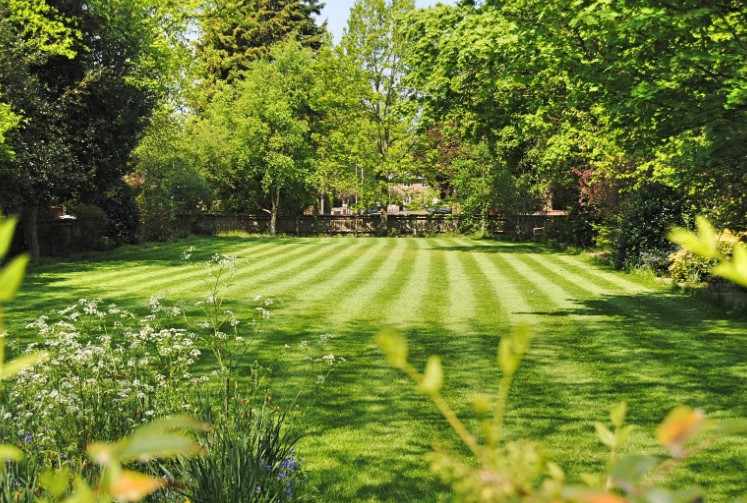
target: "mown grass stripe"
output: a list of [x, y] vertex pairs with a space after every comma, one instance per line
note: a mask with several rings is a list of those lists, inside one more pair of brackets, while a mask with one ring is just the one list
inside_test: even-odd
[[358, 322], [361, 313], [365, 312], [365, 304], [372, 302], [373, 289], [382, 282], [382, 275], [386, 278], [391, 274], [390, 269], [392, 259], [396, 259], [398, 248], [397, 240], [378, 240], [373, 237], [369, 240], [372, 244], [379, 241], [385, 245], [381, 247], [376, 246], [375, 255], [371, 256], [370, 262], [375, 266], [360, 271], [351, 281], [347, 288], [336, 291], [335, 301], [331, 300], [324, 312], [326, 312], [328, 323], [340, 329], [345, 326], [354, 325]]
[[373, 320], [381, 325], [380, 329], [387, 328], [383, 322], [387, 317], [389, 308], [393, 301], [400, 293], [411, 275], [414, 264], [410, 252], [418, 246], [411, 238], [398, 238], [393, 252], [389, 257], [381, 270], [382, 274], [370, 279], [366, 289], [370, 292], [368, 302], [361, 302], [357, 310], [353, 311], [351, 318], [357, 320], [364, 319]]
[[319, 247], [310, 252], [308, 245], [312, 241], [304, 239], [301, 251], [307, 252], [298, 255], [294, 254], [290, 260], [288, 255], [282, 256], [263, 266], [259, 273], [256, 266], [250, 268], [237, 267], [236, 282], [227, 291], [227, 295], [237, 294], [246, 295], [265, 295], [264, 289], [266, 285], [281, 283], [297, 276], [299, 272], [318, 267], [320, 263], [328, 261], [333, 262], [338, 251], [344, 248], [346, 244], [344, 240], [328, 239], [322, 240]]
[[512, 324], [523, 323], [533, 316], [530, 305], [525, 296], [515, 285], [513, 280], [496, 263], [488, 258], [488, 254], [494, 253], [494, 247], [483, 243], [483, 242], [472, 242], [474, 247], [471, 256], [489, 285], [498, 301], [498, 306]]
[[[198, 259], [196, 255], [190, 260], [184, 262], [178, 266], [167, 268], [160, 274], [146, 276], [145, 280], [136, 276], [128, 276], [119, 280], [112, 281], [107, 284], [125, 294], [137, 294], [145, 290], [157, 291], [157, 295], [166, 295], [173, 289], [177, 289], [181, 292], [201, 293], [204, 288], [203, 281], [205, 277], [205, 270], [204, 263], [207, 259]], [[279, 251], [276, 243], [274, 254], [271, 249], [257, 261], [253, 262], [249, 265], [245, 265], [245, 259], [237, 254], [237, 278], [249, 271], [271, 266], [274, 263], [292, 258], [307, 251], [302, 242], [283, 245]]]
[[422, 303], [426, 291], [431, 255], [427, 251], [428, 243], [425, 239], [417, 238], [411, 238], [415, 248], [407, 251], [407, 260], [411, 261], [413, 266], [407, 279], [398, 293], [393, 299], [384, 320], [385, 324], [402, 328], [411, 326], [419, 323], [419, 307]]
[[475, 331], [480, 332], [495, 330], [497, 325], [503, 328], [510, 323], [510, 316], [502, 301], [494, 284], [494, 278], [489, 277], [479, 260], [480, 254], [473, 240], [459, 239], [455, 241], [466, 250], [460, 256], [465, 270], [466, 276], [472, 287], [476, 301], [475, 316], [472, 322]]
[[475, 317], [476, 307], [475, 295], [471, 283], [467, 277], [462, 259], [463, 251], [454, 239], [439, 239], [434, 242], [441, 248], [445, 258], [443, 265], [445, 269], [444, 275], [447, 280], [446, 290], [442, 292], [446, 308], [446, 316], [444, 322], [445, 327], [453, 332], [465, 335], [472, 332], [472, 321]]
[[574, 310], [578, 305], [566, 289], [551, 281], [522, 259], [526, 255], [519, 253], [515, 254], [504, 254], [500, 255], [500, 259], [505, 263], [510, 265], [516, 273], [523, 277], [531, 286], [528, 292], [529, 296], [536, 296], [541, 295], [548, 301], [542, 303], [547, 309], [547, 304], [553, 305], [554, 309], [567, 310]]
[[[165, 250], [161, 253], [163, 260], [159, 261], [148, 253], [147, 260], [119, 261], [114, 265], [105, 268], [104, 272], [97, 273], [97, 280], [107, 284], [110, 288], [114, 288], [131, 283], [133, 277], [142, 278], [148, 278], [153, 281], [173, 274], [173, 267], [187, 266], [191, 262], [182, 258], [182, 254], [189, 248], [189, 242], [185, 242], [182, 250], [175, 254], [176, 250], [169, 251]], [[268, 240], [259, 244], [249, 246], [238, 244], [221, 251], [223, 255], [234, 255], [238, 252], [245, 252], [249, 250], [255, 255], [257, 250], [267, 250], [257, 255], [261, 256], [277, 253], [276, 245]], [[76, 272], [68, 275], [71, 286], [88, 281], [87, 272]], [[192, 262], [199, 260], [195, 257], [201, 256], [200, 260], [207, 260], [211, 257], [209, 253], [204, 253], [199, 250], [194, 250]]]
[[438, 329], [443, 326], [446, 317], [447, 307], [444, 301], [444, 293], [448, 287], [448, 273], [445, 263], [445, 254], [436, 243], [438, 242], [432, 238], [427, 238], [428, 247], [427, 250], [430, 256], [429, 265], [426, 282], [424, 283], [425, 291], [421, 298], [418, 312], [427, 313], [427, 320], [433, 329]]
[[566, 296], [576, 300], [592, 297], [598, 297], [610, 292], [599, 284], [577, 275], [570, 272], [566, 269], [548, 260], [542, 255], [517, 254], [516, 258], [526, 264], [529, 268], [542, 276], [553, 284], [558, 286], [565, 292]]
[[367, 238], [357, 238], [355, 248], [357, 255], [348, 262], [347, 266], [330, 270], [328, 275], [308, 284], [305, 289], [292, 289], [294, 293], [287, 293], [283, 316], [288, 316], [304, 321], [296, 324], [298, 332], [336, 332], [339, 325], [335, 320], [339, 319], [341, 323], [346, 322], [347, 317], [344, 312], [340, 312], [339, 306], [358, 289], [372, 271], [378, 269], [374, 262], [378, 262], [381, 254], [386, 247], [386, 241]]
[[[329, 251], [318, 260], [311, 263], [292, 276], [274, 280], [263, 288], [263, 295], [272, 296], [281, 296], [286, 300], [292, 302], [305, 302], [304, 297], [311, 292], [322, 296], [325, 289], [324, 283], [330, 281], [360, 260], [362, 254], [367, 248], [365, 242], [351, 238], [338, 238], [339, 244], [342, 248], [339, 252], [334, 249]], [[247, 283], [246, 288], [253, 288], [254, 278], [247, 275], [242, 279], [242, 283]]]
[[571, 267], [574, 272], [589, 278], [594, 278], [615, 286], [623, 290], [628, 293], [633, 293], [652, 292], [651, 288], [620, 276], [622, 273], [602, 270], [592, 264], [569, 255], [565, 254], [552, 254], [547, 257], [558, 263], [564, 263]]

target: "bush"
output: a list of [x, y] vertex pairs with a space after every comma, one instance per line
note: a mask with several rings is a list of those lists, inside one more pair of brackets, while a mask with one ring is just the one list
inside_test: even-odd
[[548, 226], [545, 237], [561, 244], [582, 248], [589, 248], [595, 245], [595, 240], [597, 233], [597, 228], [602, 220], [602, 215], [598, 208], [591, 205], [586, 205], [575, 203], [568, 206], [566, 219], [556, 221], [550, 226]]
[[121, 181], [110, 189], [98, 202], [98, 204], [108, 217], [108, 224], [105, 230], [105, 235], [118, 243], [131, 243], [137, 240], [140, 223], [140, 212], [137, 204], [135, 200], [135, 195], [133, 189], [123, 181]]
[[[670, 275], [675, 281], [683, 283], [700, 283], [715, 284], [723, 281], [723, 280], [711, 274], [711, 270], [719, 263], [719, 259], [707, 258], [693, 253], [685, 248], [681, 248], [670, 254], [668, 258], [669, 262], [668, 270]], [[735, 245], [742, 240], [743, 234], [736, 234], [727, 229], [723, 231], [718, 242], [718, 248], [725, 259], [731, 259]]]
[[660, 184], [650, 184], [638, 189], [621, 205], [618, 217], [612, 229], [612, 252], [614, 265], [620, 269], [636, 267], [647, 267], [656, 272], [666, 271], [667, 257], [673, 250], [673, 245], [666, 239], [670, 227], [683, 224], [683, 200], [673, 189]]
[[102, 209], [94, 205], [86, 204], [80, 204], [71, 208], [69, 212], [77, 218], [73, 227], [72, 248], [77, 251], [106, 250], [107, 244], [104, 238], [110, 222], [108, 217]]
[[168, 239], [174, 235], [177, 229], [177, 222], [180, 217], [193, 218], [201, 210], [208, 208], [212, 201], [212, 189], [205, 179], [198, 173], [185, 168], [170, 174], [167, 178], [157, 181], [154, 185], [144, 188], [137, 198], [137, 203], [141, 216], [142, 230], [142, 238], [147, 241], [159, 241]]

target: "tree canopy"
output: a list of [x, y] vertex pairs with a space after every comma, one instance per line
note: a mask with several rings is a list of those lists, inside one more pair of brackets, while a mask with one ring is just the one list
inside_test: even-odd
[[200, 19], [201, 33], [198, 53], [202, 61], [207, 78], [211, 80], [231, 81], [237, 78], [254, 61], [269, 55], [272, 45], [291, 39], [298, 41], [302, 46], [317, 50], [321, 47], [326, 30], [325, 26], [318, 26], [312, 16], [320, 14], [324, 4], [316, 0], [238, 0], [218, 1], [208, 0], [203, 6], [204, 11]]

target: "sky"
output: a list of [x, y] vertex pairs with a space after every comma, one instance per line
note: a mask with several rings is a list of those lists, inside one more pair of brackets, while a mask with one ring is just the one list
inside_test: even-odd
[[[346, 25], [350, 9], [356, 0], [325, 0], [325, 6], [322, 12], [321, 19], [328, 19], [328, 27], [334, 36], [336, 42], [339, 42], [343, 29]], [[454, 4], [456, 0], [416, 0], [417, 7], [426, 7], [434, 5], [437, 3]]]

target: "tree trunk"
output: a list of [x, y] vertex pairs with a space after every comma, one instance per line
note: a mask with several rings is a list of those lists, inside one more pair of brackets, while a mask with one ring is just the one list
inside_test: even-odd
[[281, 188], [277, 187], [272, 197], [271, 219], [270, 222], [270, 232], [272, 236], [276, 236], [276, 230], [277, 218], [279, 210], [280, 198], [280, 189]]
[[25, 243], [26, 243], [28, 253], [30, 254], [32, 263], [38, 263], [40, 252], [38, 237], [37, 216], [38, 218], [38, 207], [34, 206], [23, 206], [21, 212], [21, 218]]

